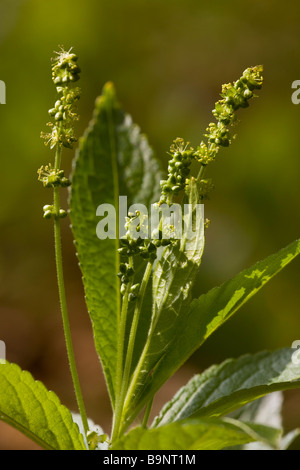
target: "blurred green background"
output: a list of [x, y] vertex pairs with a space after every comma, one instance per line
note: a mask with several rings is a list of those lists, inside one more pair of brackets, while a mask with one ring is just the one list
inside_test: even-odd
[[[52, 154], [39, 137], [48, 119], [47, 111], [55, 101], [55, 90], [51, 81], [50, 60], [58, 46], [73, 47], [80, 59], [82, 95], [79, 108], [81, 118], [76, 132], [80, 136], [90, 120], [95, 99], [108, 79], [114, 81], [120, 102], [147, 135], [163, 167], [167, 168], [167, 152], [173, 139], [180, 136], [196, 146], [212, 117], [211, 113], [223, 83], [236, 80], [247, 66], [263, 64], [265, 81], [258, 99], [251, 101], [250, 108], [239, 112], [240, 123], [236, 129], [237, 138], [229, 149], [224, 149], [209, 170], [216, 188], [205, 207], [206, 216], [212, 221], [207, 233], [205, 254], [195, 293], [199, 294], [222, 282], [258, 260], [274, 252], [299, 237], [300, 167], [300, 107], [291, 103], [292, 82], [300, 78], [300, 10], [298, 1], [282, 2], [266, 1], [132, 0], [54, 0], [50, 2], [35, 0], [0, 0], [0, 79], [6, 82], [8, 104], [0, 106], [1, 169], [0, 204], [0, 338], [6, 342], [7, 359], [30, 371], [59, 395], [63, 403], [75, 410], [76, 406], [67, 364], [58, 303], [51, 223], [42, 219], [42, 206], [51, 202], [53, 195], [37, 182], [36, 169], [52, 160]], [[213, 363], [248, 352], [290, 346], [294, 340], [300, 339], [299, 288], [300, 260], [296, 260], [222, 328], [215, 333], [207, 343], [161, 391], [155, 404], [154, 411], [194, 374]], [[76, 354], [89, 416], [109, 433], [111, 414], [103, 377], [94, 349], [90, 323], [84, 302], [82, 285], [69, 227], [66, 219], [63, 223], [63, 243], [67, 292]], [[300, 392], [285, 393], [284, 424], [286, 431], [300, 424]], [[0, 449], [34, 448], [38, 447], [6, 425], [0, 424]], [[65, 150], [64, 167], [70, 171], [73, 151]]]

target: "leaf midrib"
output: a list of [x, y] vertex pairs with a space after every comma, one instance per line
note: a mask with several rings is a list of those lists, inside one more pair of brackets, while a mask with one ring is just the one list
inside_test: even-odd
[[[119, 247], [119, 177], [117, 156], [117, 152], [115, 143], [114, 126], [114, 121], [112, 111], [112, 107], [106, 108], [107, 120], [108, 121], [109, 137], [110, 151], [112, 159], [112, 167], [114, 190], [114, 201], [116, 213], [116, 233], [115, 244], [116, 248], [115, 251], [115, 256], [116, 270], [118, 269], [120, 262], [120, 256], [118, 251]], [[115, 278], [116, 282], [117, 304], [117, 311], [118, 327], [120, 323], [120, 284], [118, 276], [116, 274]]]

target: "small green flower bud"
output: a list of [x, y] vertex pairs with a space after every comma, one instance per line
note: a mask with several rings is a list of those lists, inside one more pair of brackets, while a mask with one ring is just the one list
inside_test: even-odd
[[120, 289], [120, 291], [121, 295], [124, 295], [126, 290], [126, 284], [122, 283]]
[[45, 211], [43, 215], [44, 218], [46, 219], [50, 219], [52, 216], [53, 215], [52, 211], [48, 210], [49, 211]]
[[138, 283], [134, 285], [133, 285], [130, 290], [130, 292], [136, 295], [138, 293], [140, 286], [140, 284]]
[[59, 211], [59, 218], [63, 218], [67, 217], [67, 212], [65, 210], [61, 209]]
[[56, 121], [60, 121], [63, 120], [63, 116], [61, 112], [59, 112], [55, 114], [54, 118]]
[[44, 213], [43, 216], [45, 219], [49, 219], [56, 214], [54, 214], [55, 210], [54, 212], [54, 206], [52, 205], [47, 205], [43, 206], [43, 208]]

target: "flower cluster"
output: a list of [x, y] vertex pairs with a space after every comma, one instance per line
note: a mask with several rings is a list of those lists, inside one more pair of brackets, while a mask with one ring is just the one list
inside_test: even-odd
[[60, 208], [58, 212], [57, 213], [53, 205], [45, 205], [43, 208], [43, 212], [44, 212], [43, 216], [45, 219], [49, 219], [53, 217], [56, 218], [63, 218], [67, 217], [67, 213], [65, 210], [61, 209]]
[[121, 255], [125, 255], [129, 257], [133, 257], [137, 255], [141, 256], [144, 259], [148, 259], [155, 260], [156, 256], [157, 246], [152, 241], [146, 240], [140, 237], [136, 239], [131, 239], [129, 237], [121, 239], [121, 247], [119, 248], [119, 252]]
[[195, 155], [196, 160], [200, 163], [205, 166], [214, 160], [218, 152], [220, 147], [228, 147], [231, 142], [230, 137], [230, 132], [229, 128], [236, 120], [235, 112], [240, 108], [244, 108], [249, 106], [248, 100], [254, 96], [253, 90], [262, 88], [263, 79], [262, 74], [263, 66], [257, 66], [246, 69], [243, 73], [242, 77], [235, 82], [223, 85], [221, 95], [222, 99], [217, 102], [212, 112], [218, 123], [210, 123], [207, 129], [207, 134], [205, 134], [208, 143], [201, 142]]
[[[186, 188], [190, 171], [190, 167], [193, 161], [197, 161], [203, 167], [214, 161], [220, 147], [228, 147], [231, 142], [230, 127], [236, 120], [235, 112], [240, 108], [244, 108], [249, 105], [248, 100], [254, 96], [254, 90], [262, 87], [263, 80], [262, 73], [262, 66], [257, 66], [246, 69], [240, 79], [233, 83], [223, 85], [221, 95], [222, 99], [217, 102], [213, 111], [213, 114], [217, 121], [209, 124], [205, 135], [207, 142], [202, 141], [196, 150], [184, 143], [183, 139], [177, 138], [173, 143], [170, 150], [171, 158], [168, 165], [168, 172], [167, 179], [161, 181], [161, 193], [160, 204], [165, 203], [170, 203], [173, 195], [176, 196], [182, 190]], [[210, 180], [199, 179], [198, 184], [201, 199], [205, 198], [212, 188]]]
[[[203, 177], [207, 165], [214, 161], [218, 152], [221, 147], [228, 147], [231, 142], [230, 128], [236, 120], [235, 114], [238, 109], [247, 107], [249, 99], [254, 96], [254, 90], [262, 88], [262, 66], [247, 68], [240, 79], [233, 83], [223, 85], [221, 95], [222, 99], [215, 104], [213, 114], [217, 121], [209, 124], [205, 134], [206, 142], [202, 141], [196, 149], [192, 148], [189, 143], [185, 143], [183, 139], [178, 138], [173, 141], [170, 150], [170, 159], [168, 163], [168, 171], [167, 178], [161, 181], [161, 196], [157, 205], [161, 206], [165, 203], [171, 206], [173, 196], [177, 196], [182, 191], [188, 189], [192, 162], [199, 162], [201, 167], [196, 181], [200, 200], [206, 199], [213, 188], [211, 180]], [[157, 229], [158, 233], [151, 233], [151, 240], [145, 238], [145, 229], [148, 230], [147, 221], [141, 213], [137, 212], [128, 216], [125, 226], [127, 230], [126, 235], [121, 241], [119, 252], [123, 261], [120, 265], [121, 292], [123, 296], [129, 283], [133, 284], [133, 278], [135, 273], [133, 260], [137, 255], [152, 262], [157, 258], [157, 247], [176, 243], [176, 239], [172, 237], [172, 226], [168, 225], [169, 237], [166, 237], [166, 226], [162, 230], [163, 224]], [[134, 300], [138, 297], [139, 283], [130, 287], [129, 299]], [[133, 227], [136, 232], [140, 232], [142, 236], [133, 236]], [[209, 220], [205, 220], [205, 227], [209, 225]]]
[[184, 139], [178, 138], [173, 141], [173, 144], [171, 145], [170, 152], [171, 158], [168, 163], [168, 175], [167, 179], [161, 181], [161, 195], [160, 204], [167, 202], [171, 195], [177, 195], [181, 190], [185, 188], [186, 179], [190, 172], [190, 167], [192, 162], [194, 158], [194, 151], [192, 148], [188, 148], [189, 143], [184, 144]]
[[[185, 189], [188, 186], [189, 182], [190, 167], [193, 161], [201, 161], [203, 165], [206, 165], [213, 160], [212, 151], [209, 152], [207, 145], [202, 142], [201, 143], [197, 150], [195, 150], [191, 147], [188, 148], [189, 143], [185, 143], [183, 139], [177, 138], [173, 143], [170, 149], [170, 153], [172, 157], [169, 161], [168, 168], [168, 176], [167, 180], [161, 180], [161, 187], [162, 190], [159, 204], [170, 203], [172, 195], [176, 196], [180, 191]], [[207, 198], [209, 193], [213, 188], [211, 180], [205, 179], [199, 179], [198, 184], [199, 195], [201, 199]]]
[[[118, 273], [118, 277], [119, 277], [121, 281], [121, 285], [120, 290], [121, 295], [124, 295], [127, 287], [127, 284], [132, 281], [134, 274], [134, 269], [126, 263], [120, 263], [120, 272]], [[130, 302], [134, 301], [138, 298], [138, 294], [140, 286], [139, 282], [138, 284], [131, 285], [130, 288], [128, 299]]]
[[[145, 230], [148, 234], [148, 224], [147, 217], [139, 212], [141, 211], [137, 211], [134, 214], [130, 212], [125, 222], [126, 234], [120, 241], [120, 247], [118, 251], [123, 260], [128, 260], [120, 263], [118, 276], [121, 281], [121, 294], [124, 295], [128, 283], [132, 281], [135, 272], [133, 260], [138, 257], [153, 263], [157, 257], [157, 249], [161, 246], [167, 246], [174, 241], [170, 238], [164, 238], [163, 232], [159, 229], [154, 239], [145, 238]], [[133, 301], [138, 298], [139, 284], [135, 284], [130, 287], [129, 301]], [[141, 236], [136, 236], [136, 233], [141, 233]], [[127, 261], [131, 259], [131, 264]]]
[[47, 124], [51, 129], [51, 133], [41, 133], [41, 137], [45, 139], [45, 144], [53, 148], [57, 145], [63, 146], [69, 148], [73, 148], [73, 143], [77, 140], [74, 133], [74, 121], [78, 120], [78, 116], [75, 110], [76, 103], [80, 96], [80, 89], [73, 85], [79, 78], [80, 69], [77, 64], [78, 56], [70, 51], [67, 52], [62, 49], [57, 53], [57, 57], [53, 59], [52, 74], [52, 79], [56, 87], [59, 98], [55, 103], [54, 107], [49, 110], [50, 115], [54, 121]]
[[51, 187], [53, 188], [57, 186], [66, 187], [70, 185], [71, 183], [69, 179], [65, 177], [64, 170], [54, 169], [51, 164], [50, 162], [49, 164], [44, 167], [43, 165], [38, 171], [38, 180], [42, 182], [44, 187], [50, 188]]

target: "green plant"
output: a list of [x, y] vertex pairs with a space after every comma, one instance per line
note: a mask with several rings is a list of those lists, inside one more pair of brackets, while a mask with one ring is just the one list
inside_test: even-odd
[[[53, 204], [44, 206], [44, 218], [54, 220], [56, 265], [61, 308], [68, 356], [83, 429], [79, 430], [75, 417], [60, 402], [56, 395], [15, 364], [5, 363], [0, 365], [0, 418], [23, 432], [46, 449], [174, 449], [221, 449], [258, 441], [274, 448], [284, 447], [281, 440], [282, 430], [256, 423], [254, 417], [245, 421], [245, 405], [256, 404], [268, 393], [300, 387], [300, 369], [292, 359], [293, 350], [289, 348], [230, 359], [195, 376], [166, 404], [149, 427], [148, 420], [153, 400], [158, 390], [206, 339], [276, 274], [300, 253], [300, 244], [298, 240], [221, 285], [193, 299], [191, 293], [204, 251], [204, 229], [208, 224], [197, 211], [212, 188], [211, 180], [205, 175], [208, 165], [215, 160], [220, 148], [229, 146], [232, 140], [231, 129], [236, 120], [236, 110], [247, 107], [256, 89], [262, 88], [262, 66], [248, 68], [237, 82], [223, 86], [221, 96], [213, 111], [216, 122], [209, 124], [204, 138], [196, 150], [179, 138], [171, 145], [167, 179], [162, 179], [160, 168], [145, 137], [119, 105], [113, 85], [108, 82], [97, 100], [93, 119], [81, 140], [76, 154], [71, 181], [65, 176], [61, 166], [62, 147], [71, 148], [76, 140], [73, 126], [77, 116], [75, 107], [80, 91], [74, 84], [80, 78], [77, 57], [72, 51], [61, 50], [53, 62], [52, 75], [59, 98], [49, 112], [54, 121], [49, 124], [51, 132], [42, 135], [55, 154], [54, 165], [49, 164], [38, 171], [39, 179], [45, 187], [53, 189]], [[92, 324], [96, 349], [102, 364], [113, 411], [112, 435], [108, 437], [97, 427], [89, 428], [74, 357], [65, 295], [60, 237], [60, 219], [68, 214], [60, 206], [60, 189], [70, 186], [70, 219], [85, 289], [86, 301]], [[149, 219], [138, 209], [119, 220], [121, 194], [128, 197], [128, 207], [133, 204], [154, 205], [155, 209], [189, 205], [191, 211], [183, 216], [186, 231], [176, 238], [176, 225], [163, 215], [154, 231], [149, 232]], [[116, 211], [114, 236], [100, 239], [98, 231], [99, 217], [105, 214], [97, 209], [103, 201]], [[110, 226], [111, 219], [105, 218], [100, 220], [100, 227]], [[130, 429], [137, 418], [142, 423]], [[124, 226], [123, 237], [117, 236]], [[186, 235], [192, 231], [192, 239]]]

